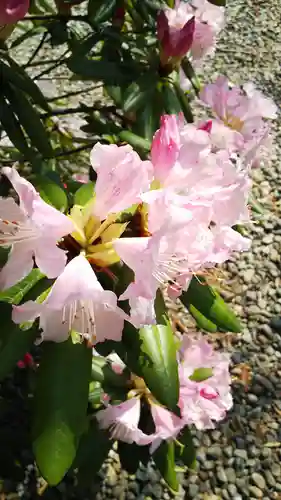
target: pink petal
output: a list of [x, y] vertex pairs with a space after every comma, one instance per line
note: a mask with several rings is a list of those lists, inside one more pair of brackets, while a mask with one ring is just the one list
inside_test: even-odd
[[9, 288], [17, 283], [22, 279], [29, 274], [33, 267], [33, 252], [31, 247], [27, 244], [15, 244], [9, 253], [9, 257], [7, 262], [0, 272], [0, 289], [3, 290]]
[[32, 206], [35, 199], [37, 199], [39, 196], [32, 184], [18, 174], [17, 169], [8, 167], [3, 167], [1, 172], [7, 177], [13, 186], [19, 197], [20, 201], [20, 205], [21, 209], [25, 211], [30, 216], [34, 208]]

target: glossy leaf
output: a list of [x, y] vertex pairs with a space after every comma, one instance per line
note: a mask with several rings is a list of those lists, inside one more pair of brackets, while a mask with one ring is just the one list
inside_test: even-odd
[[105, 358], [101, 356], [93, 356], [92, 363], [92, 370], [91, 379], [95, 381], [100, 382], [103, 386], [118, 387], [123, 387], [125, 388], [128, 382], [129, 378], [128, 373], [126, 372], [119, 374], [114, 371], [111, 366], [110, 362]]
[[150, 97], [150, 95], [153, 91], [153, 85], [154, 83], [150, 74], [143, 76], [138, 80], [129, 85], [124, 94], [123, 101], [123, 108], [125, 112], [136, 111], [142, 107]]
[[147, 386], [158, 401], [177, 414], [179, 414], [178, 402], [179, 396], [179, 385], [176, 346], [172, 329], [170, 325], [149, 325], [140, 329], [139, 332], [126, 322], [123, 332], [124, 343], [127, 348], [127, 354], [128, 358], [124, 361], [133, 371], [144, 379]]
[[211, 4], [221, 7], [225, 7], [226, 5], [226, 0], [208, 0]]
[[66, 211], [68, 207], [68, 201], [67, 196], [64, 190], [56, 183], [52, 181], [49, 177], [45, 176], [36, 176], [34, 179], [34, 185], [38, 190], [43, 200], [54, 207], [58, 210], [62, 212]]
[[97, 60], [89, 59], [85, 57], [74, 58], [70, 57], [68, 61], [68, 66], [71, 71], [76, 74], [80, 76], [84, 79], [97, 80], [101, 80], [111, 85], [118, 84], [126, 82], [130, 80], [130, 68], [126, 66], [123, 66], [116, 62], [105, 60]]
[[116, 7], [117, 1], [118, 0], [89, 0], [88, 9], [88, 14], [91, 20], [96, 23], [99, 24], [106, 21], [110, 19], [110, 18], [113, 14]]
[[179, 114], [182, 110], [181, 111], [181, 106], [178, 98], [175, 92], [173, 87], [169, 84], [165, 83], [162, 88], [163, 99], [164, 103], [165, 112], [168, 114]]
[[10, 104], [6, 100], [2, 94], [0, 94], [0, 121], [1, 125], [12, 143], [20, 152], [25, 158], [30, 160], [32, 157], [32, 153], [31, 149], [28, 144], [24, 135], [17, 117], [16, 117], [12, 108]]
[[175, 91], [177, 96], [183, 113], [185, 118], [188, 123], [193, 123], [194, 120], [190, 105], [187, 97], [184, 91], [183, 91], [178, 83], [174, 83], [174, 85]]
[[158, 469], [169, 488], [175, 493], [178, 491], [179, 487], [179, 482], [178, 482], [175, 470], [175, 446], [173, 441], [169, 442], [164, 440], [154, 453], [153, 455], [153, 459]]
[[0, 292], [0, 301], [7, 302], [13, 304], [18, 304], [22, 301], [24, 297], [39, 281], [43, 279], [45, 275], [38, 269], [33, 269], [26, 277], [15, 285], [8, 289]]
[[118, 452], [120, 460], [122, 467], [122, 469], [126, 470], [129, 474], [135, 474], [139, 466], [141, 453], [140, 447], [134, 443], [130, 444], [120, 441], [118, 443]]
[[71, 338], [62, 343], [43, 343], [43, 353], [39, 368], [34, 400], [33, 435], [33, 447], [37, 464], [44, 479], [51, 485], [55, 485], [59, 483], [71, 465], [75, 457], [80, 437], [85, 430], [88, 399], [89, 384], [91, 372], [91, 349], [84, 344], [73, 344]]
[[87, 485], [95, 481], [95, 477], [106, 459], [113, 444], [113, 442], [108, 433], [98, 428], [97, 419], [92, 419], [90, 423], [87, 432], [84, 433], [81, 439], [73, 467], [73, 468], [78, 468], [77, 479], [78, 477], [78, 482]]
[[37, 335], [36, 329], [31, 329], [23, 331], [16, 325], [12, 321], [11, 317], [12, 313], [12, 307], [10, 303], [0, 302], [0, 314], [1, 318], [0, 337], [0, 381], [13, 370], [17, 362], [23, 358], [25, 354], [29, 351], [35, 340]]
[[12, 109], [29, 138], [33, 147], [35, 147], [44, 157], [49, 157], [53, 154], [51, 145], [47, 133], [39, 116], [33, 105], [28, 101], [23, 92], [18, 89], [16, 90], [11, 86], [5, 86], [4, 89], [5, 96], [10, 103]]
[[218, 331], [218, 326], [208, 319], [192, 304], [188, 305], [188, 309], [190, 313], [196, 322], [197, 327], [199, 330], [203, 330], [209, 332], [214, 333]]
[[124, 130], [118, 134], [120, 135], [119, 136], [120, 140], [126, 142], [136, 149], [141, 150], [146, 152], [150, 151], [151, 143], [151, 141], [150, 141], [131, 132], [131, 131]]
[[90, 182], [86, 184], [82, 184], [77, 190], [74, 195], [74, 205], [85, 206], [92, 198], [93, 200], [94, 192], [94, 188], [95, 184], [92, 182]]
[[36, 104], [37, 104], [47, 111], [49, 110], [49, 106], [43, 94], [40, 89], [36, 84], [29, 76], [22, 67], [17, 64], [14, 60], [9, 57], [8, 59], [10, 66], [9, 66], [3, 62], [0, 62], [0, 68], [1, 76], [5, 83], [10, 83], [17, 89], [19, 89], [26, 93], [32, 100]]
[[181, 432], [176, 441], [175, 446], [175, 452], [176, 460], [178, 460], [190, 469], [194, 469], [196, 466], [196, 451], [193, 442], [192, 436], [188, 427], [186, 426]]
[[200, 282], [199, 278], [193, 277], [187, 291], [183, 292], [180, 298], [184, 305], [189, 309], [191, 304], [196, 309], [208, 320], [218, 327], [218, 330], [239, 333], [241, 330], [241, 326], [235, 314], [224, 301], [217, 291], [206, 282], [204, 278], [200, 276]]

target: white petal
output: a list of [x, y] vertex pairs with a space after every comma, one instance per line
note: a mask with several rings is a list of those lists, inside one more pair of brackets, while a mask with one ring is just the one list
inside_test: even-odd
[[33, 267], [33, 254], [32, 249], [29, 245], [19, 244], [15, 244], [12, 249], [9, 255], [8, 261], [2, 269], [0, 273], [0, 289], [5, 289], [9, 288], [17, 283], [22, 279], [29, 274]]

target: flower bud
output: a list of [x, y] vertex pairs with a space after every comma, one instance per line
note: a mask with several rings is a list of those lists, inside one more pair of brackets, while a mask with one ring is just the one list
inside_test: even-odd
[[177, 16], [177, 12], [172, 10], [167, 11], [162, 11], [159, 13], [157, 21], [157, 35], [160, 42], [162, 54], [166, 59], [173, 57], [183, 57], [189, 50], [192, 44], [195, 27], [195, 18], [191, 17], [187, 20], [181, 17]]
[[26, 14], [28, 10], [29, 6], [29, 0], [1, 0], [0, 5], [0, 27], [12, 24], [23, 18]]

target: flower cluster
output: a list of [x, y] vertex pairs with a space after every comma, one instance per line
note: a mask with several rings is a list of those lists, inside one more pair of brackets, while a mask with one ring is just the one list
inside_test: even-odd
[[161, 47], [161, 61], [165, 64], [173, 58], [180, 59], [187, 54], [191, 57], [193, 64], [198, 65], [206, 55], [213, 54], [215, 48], [217, 35], [224, 26], [224, 8], [213, 5], [206, 0], [193, 0], [187, 2], [176, 0], [174, 8], [167, 8], [159, 13], [158, 20], [158, 37]]
[[[166, 286], [171, 295], [178, 296], [187, 288], [194, 273], [224, 262], [235, 251], [243, 251], [249, 249], [250, 241], [232, 228], [236, 225], [250, 221], [247, 200], [250, 187], [249, 166], [255, 157], [252, 146], [269, 129], [262, 118], [275, 116], [274, 104], [252, 88], [252, 105], [250, 95], [227, 87], [224, 78], [214, 84], [208, 85], [202, 91], [202, 99], [212, 107], [218, 119], [196, 124], [184, 124], [182, 116], [168, 115], [162, 117], [160, 129], [156, 133], [152, 143], [150, 160], [143, 161], [129, 145], [123, 146], [95, 144], [91, 154], [91, 163], [97, 174], [94, 198], [84, 207], [74, 205], [68, 217], [44, 202], [31, 184], [19, 176], [15, 169], [4, 168], [3, 172], [10, 180], [19, 196], [20, 206], [12, 198], [2, 199], [0, 205], [1, 246], [12, 246], [8, 261], [0, 273], [0, 285], [2, 289], [13, 285], [29, 273], [35, 263], [44, 274], [51, 278], [58, 277], [47, 298], [42, 303], [30, 302], [14, 308], [13, 318], [16, 323], [39, 318], [44, 339], [63, 341], [73, 329], [86, 337], [94, 344], [108, 338], [120, 340], [124, 319], [130, 320], [137, 327], [155, 322], [154, 301], [159, 286]], [[113, 291], [104, 289], [100, 278], [105, 274], [115, 280], [112, 268], [115, 264], [132, 269], [133, 278], [118, 297]], [[122, 301], [129, 301], [131, 311], [126, 315], [122, 309]], [[234, 150], [242, 152], [243, 162], [232, 154]], [[240, 130], [234, 129], [238, 121]]]
[[[158, 447], [162, 440], [175, 439], [185, 426], [193, 424], [199, 429], [214, 428], [214, 422], [222, 420], [232, 405], [232, 398], [230, 392], [229, 355], [214, 352], [211, 346], [202, 338], [188, 336], [182, 343], [179, 359], [179, 380], [180, 384], [179, 405], [181, 412], [180, 418], [162, 406], [160, 406], [145, 385], [136, 380], [136, 389], [132, 390], [127, 401], [117, 405], [109, 405], [104, 409], [97, 412], [96, 417], [102, 429], [110, 429], [112, 438], [130, 443], [134, 442], [140, 445], [150, 445], [151, 453]], [[140, 428], [141, 412], [146, 405], [151, 409], [152, 423], [150, 431]]]

